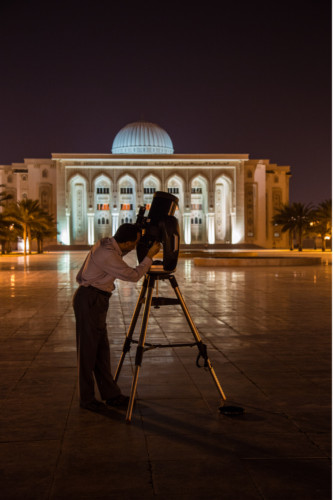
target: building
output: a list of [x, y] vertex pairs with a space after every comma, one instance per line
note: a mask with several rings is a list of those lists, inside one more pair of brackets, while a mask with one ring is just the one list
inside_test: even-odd
[[127, 125], [119, 131], [114, 140], [111, 154], [52, 154], [51, 159], [25, 159], [23, 163], [0, 166], [0, 182], [16, 201], [25, 198], [39, 199], [42, 208], [56, 215], [59, 233], [58, 243], [66, 245], [90, 245], [100, 238], [113, 233], [122, 222], [135, 222], [139, 205], [146, 204], [148, 210], [155, 190], [167, 191], [179, 197], [179, 205], [175, 215], [179, 221], [182, 244], [253, 244], [268, 248], [287, 247], [287, 236], [272, 226], [271, 219], [281, 205], [289, 202], [290, 167], [273, 164], [267, 159], [251, 160], [248, 154], [175, 154], [172, 142], [167, 132], [157, 125], [146, 122], [136, 122]]

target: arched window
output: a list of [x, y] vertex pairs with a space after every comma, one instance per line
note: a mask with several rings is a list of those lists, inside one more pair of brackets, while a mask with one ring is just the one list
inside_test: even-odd
[[42, 176], [43, 178], [47, 178], [48, 177], [48, 173], [47, 169], [44, 169], [42, 172]]

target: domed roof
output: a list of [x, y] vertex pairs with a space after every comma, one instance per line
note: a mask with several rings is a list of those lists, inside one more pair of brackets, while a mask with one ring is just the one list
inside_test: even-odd
[[112, 149], [112, 154], [173, 154], [174, 151], [172, 142], [167, 132], [156, 124], [148, 122], [141, 121], [131, 123], [122, 128], [117, 134], [113, 142]]

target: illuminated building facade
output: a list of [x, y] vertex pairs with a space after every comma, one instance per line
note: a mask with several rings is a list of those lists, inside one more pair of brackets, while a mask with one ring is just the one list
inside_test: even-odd
[[273, 165], [267, 160], [250, 159], [248, 154], [174, 154], [172, 141], [166, 131], [157, 125], [146, 122], [135, 122], [124, 127], [114, 138], [111, 154], [52, 154], [52, 159], [26, 159], [23, 164], [14, 164], [0, 167], [0, 181], [15, 200], [25, 198], [39, 199], [42, 207], [57, 216], [59, 243], [69, 245], [92, 244], [100, 238], [113, 233], [122, 222], [135, 222], [139, 205], [145, 204], [149, 207], [155, 190], [167, 191], [179, 197], [179, 205], [175, 215], [179, 221], [182, 244], [253, 244], [268, 248], [287, 247], [286, 236], [271, 224], [272, 216], [282, 204], [289, 202], [290, 167]]

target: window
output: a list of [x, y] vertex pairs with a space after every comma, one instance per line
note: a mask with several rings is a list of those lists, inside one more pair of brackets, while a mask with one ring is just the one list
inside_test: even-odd
[[173, 194], [179, 194], [179, 188], [177, 187], [169, 187], [168, 189], [168, 193]]
[[191, 189], [191, 193], [194, 194], [202, 194], [202, 188], [200, 187], [194, 187]]
[[107, 187], [97, 187], [97, 194], [109, 194], [110, 189]]
[[144, 190], [144, 194], [152, 194], [156, 192], [156, 188], [152, 187], [145, 187]]
[[133, 210], [133, 204], [121, 204], [120, 207], [121, 210]]
[[42, 176], [43, 178], [47, 178], [48, 176], [48, 172], [45, 168], [42, 172]]
[[191, 210], [202, 210], [202, 204], [191, 204]]
[[109, 210], [109, 204], [97, 204], [97, 210]]
[[133, 192], [133, 188], [129, 187], [122, 187], [124, 188], [120, 188], [120, 194], [132, 194]]

